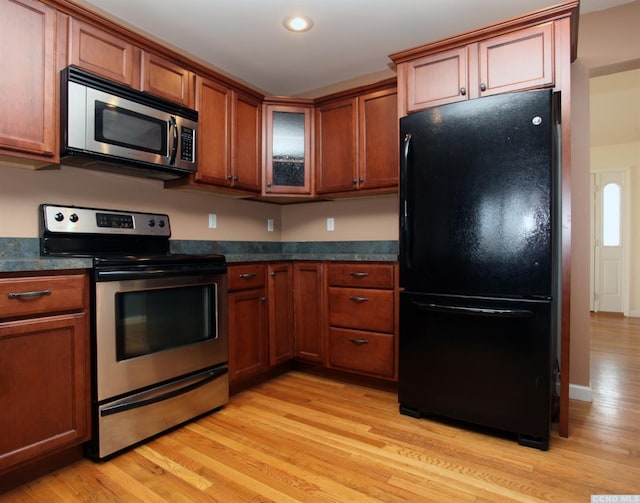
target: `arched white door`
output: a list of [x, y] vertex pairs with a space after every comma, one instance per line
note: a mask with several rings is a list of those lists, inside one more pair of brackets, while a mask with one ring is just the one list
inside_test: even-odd
[[628, 266], [625, 254], [627, 247], [627, 216], [628, 198], [626, 194], [626, 171], [604, 171], [595, 174], [593, 190], [594, 194], [593, 229], [594, 240], [593, 247], [594, 252], [593, 271], [593, 311], [601, 311], [626, 313], [628, 283], [627, 274]]

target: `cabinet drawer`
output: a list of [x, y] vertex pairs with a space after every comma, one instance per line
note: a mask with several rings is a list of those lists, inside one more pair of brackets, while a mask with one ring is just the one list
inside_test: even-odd
[[0, 279], [0, 317], [14, 317], [84, 309], [85, 289], [85, 275], [64, 275], [62, 276], [49, 276]]
[[394, 332], [393, 314], [394, 310], [394, 302], [393, 291], [343, 288], [329, 288], [329, 326], [351, 328], [390, 333]]
[[329, 264], [328, 282], [330, 286], [339, 286], [365, 288], [371, 288], [392, 289], [394, 285], [394, 269], [392, 264], [363, 264], [355, 263], [335, 264]]
[[228, 266], [228, 287], [230, 291], [237, 290], [242, 290], [263, 287], [265, 283], [266, 268], [264, 264], [247, 264], [245, 265], [234, 265]]
[[358, 371], [388, 377], [393, 377], [394, 363], [394, 335], [381, 334], [352, 330], [331, 328], [329, 332], [330, 362], [332, 367]]

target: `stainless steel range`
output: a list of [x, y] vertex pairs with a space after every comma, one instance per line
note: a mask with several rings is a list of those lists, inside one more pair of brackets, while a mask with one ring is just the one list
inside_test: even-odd
[[191, 255], [169, 254], [170, 223], [168, 215], [45, 204], [41, 209], [41, 256], [88, 256], [93, 258], [92, 281], [92, 390], [93, 440], [86, 446], [90, 457], [102, 459], [175, 426], [223, 406], [228, 400], [228, 343], [226, 259], [221, 255]]

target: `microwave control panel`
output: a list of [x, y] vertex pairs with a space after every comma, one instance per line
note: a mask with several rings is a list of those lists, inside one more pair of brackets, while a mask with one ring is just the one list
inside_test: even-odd
[[191, 162], [195, 162], [195, 152], [194, 148], [195, 140], [195, 131], [191, 128], [183, 126], [181, 128], [181, 145], [180, 158], [185, 161]]

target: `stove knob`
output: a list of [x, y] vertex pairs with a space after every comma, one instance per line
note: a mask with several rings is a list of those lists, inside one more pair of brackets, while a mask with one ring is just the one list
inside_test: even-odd
[[148, 226], [150, 227], [154, 227], [155, 225], [155, 220], [151, 219], [149, 220], [148, 221]]
[[60, 212], [59, 212], [55, 214], [54, 219], [59, 222], [60, 222], [64, 220], [64, 215]]
[[160, 228], [164, 228], [165, 224], [165, 221], [161, 219], [160, 221], [159, 219], [158, 225]]
[[79, 219], [78, 215], [74, 213], [72, 214], [71, 214], [69, 218], [71, 222], [77, 222]]

